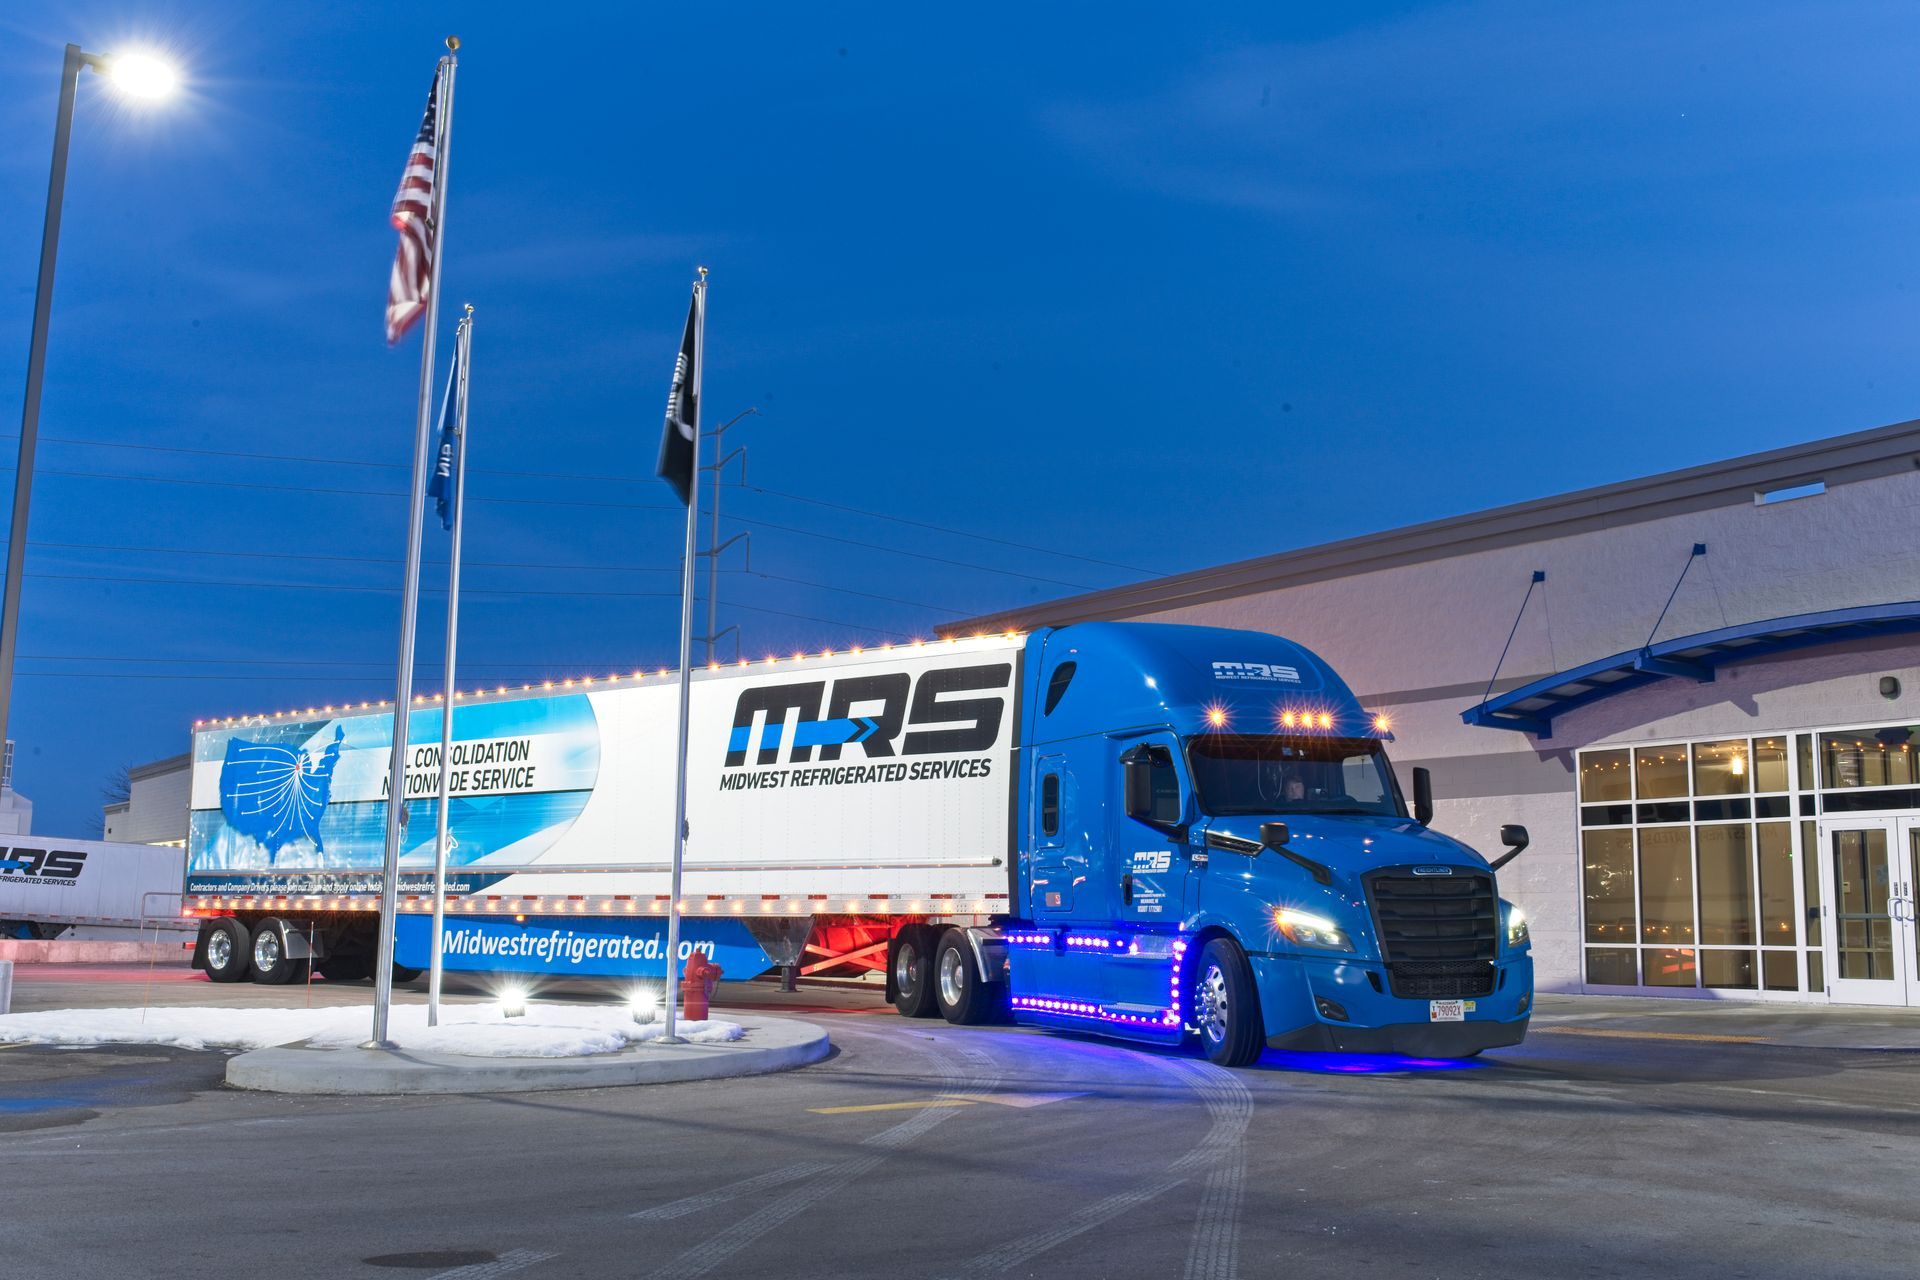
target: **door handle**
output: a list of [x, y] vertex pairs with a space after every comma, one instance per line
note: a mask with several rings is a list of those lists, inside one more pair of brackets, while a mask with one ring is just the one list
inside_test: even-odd
[[1123, 875], [1121, 883], [1124, 904], [1131, 905], [1133, 899], [1133, 876], [1130, 872]]

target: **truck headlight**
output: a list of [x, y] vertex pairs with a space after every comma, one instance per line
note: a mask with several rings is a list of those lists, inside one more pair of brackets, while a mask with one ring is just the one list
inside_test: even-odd
[[1508, 947], [1513, 948], [1528, 944], [1530, 940], [1530, 932], [1524, 911], [1516, 904], [1506, 903], [1506, 935]]
[[1354, 949], [1350, 936], [1330, 919], [1314, 913], [1285, 907], [1275, 909], [1273, 916], [1275, 927], [1282, 936], [1297, 946], [1351, 953]]

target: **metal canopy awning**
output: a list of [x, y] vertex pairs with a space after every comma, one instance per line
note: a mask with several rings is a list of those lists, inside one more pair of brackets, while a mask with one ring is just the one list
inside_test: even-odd
[[1543, 739], [1551, 737], [1552, 721], [1559, 715], [1607, 697], [1665, 679], [1676, 678], [1712, 683], [1717, 668], [1728, 663], [1791, 650], [1874, 636], [1920, 630], [1920, 600], [1825, 611], [1752, 622], [1658, 642], [1549, 675], [1485, 701], [1460, 713], [1465, 724], [1526, 732]]

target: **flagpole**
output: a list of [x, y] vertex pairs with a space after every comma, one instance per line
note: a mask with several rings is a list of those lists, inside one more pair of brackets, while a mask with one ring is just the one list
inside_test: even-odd
[[683, 567], [680, 637], [680, 689], [676, 767], [675, 822], [667, 939], [667, 986], [664, 997], [665, 1025], [658, 1043], [674, 1044], [685, 1043], [676, 1033], [678, 1001], [676, 974], [678, 962], [683, 863], [687, 829], [686, 812], [691, 679], [691, 647], [696, 549], [700, 434], [698, 416], [704, 358], [704, 328], [708, 268], [699, 267], [696, 286], [697, 312], [692, 380], [694, 419], [691, 423], [692, 436]]
[[450, 160], [450, 146], [457, 37], [448, 37], [449, 53], [440, 60], [434, 167], [433, 216], [434, 237], [425, 312], [409, 514], [409, 526], [388, 779], [383, 873], [375, 970], [375, 997], [371, 1039], [362, 1048], [389, 1049], [395, 1047], [387, 1036], [392, 992], [399, 861], [406, 816], [406, 767], [426, 483], [441, 269], [444, 258], [444, 211]]
[[440, 756], [440, 779], [429, 975], [428, 1025], [437, 1027], [443, 974], [443, 933], [445, 909], [445, 882], [449, 850], [451, 756], [454, 701], [457, 695], [456, 662], [464, 498], [464, 475], [473, 306], [467, 304], [456, 334], [457, 367], [456, 384], [451, 393], [457, 395], [452, 468], [453, 502], [444, 661], [443, 716]]

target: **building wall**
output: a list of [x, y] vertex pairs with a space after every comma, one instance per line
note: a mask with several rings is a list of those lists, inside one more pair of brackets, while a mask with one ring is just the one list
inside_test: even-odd
[[115, 842], [157, 844], [184, 844], [187, 836], [191, 772], [189, 756], [183, 755], [137, 767], [129, 771], [130, 787], [128, 800], [124, 804], [107, 806], [104, 812], [104, 839]]
[[[1391, 716], [1402, 783], [1416, 764], [1434, 772], [1436, 827], [1495, 857], [1501, 823], [1525, 823], [1533, 845], [1502, 873], [1503, 891], [1529, 912], [1543, 989], [1578, 989], [1580, 918], [1573, 751], [1597, 743], [1780, 730], [1897, 717], [1904, 712], [1878, 696], [1877, 677], [1894, 673], [1920, 699], [1920, 640], [1910, 638], [1817, 650], [1723, 669], [1711, 685], [1670, 678], [1557, 718], [1551, 739], [1540, 741], [1517, 731], [1466, 726], [1459, 714], [1482, 700], [1511, 628], [1512, 638], [1494, 692], [1645, 644], [1696, 541], [1709, 548], [1692, 566], [1659, 627], [1661, 639], [1772, 617], [1920, 598], [1920, 471], [1910, 470], [1831, 486], [1825, 494], [1761, 506], [1744, 490], [1711, 507], [1183, 606], [1135, 613], [1136, 619], [1268, 630], [1306, 644], [1331, 661], [1370, 708]], [[1515, 616], [1535, 570], [1546, 572], [1514, 630]]]

